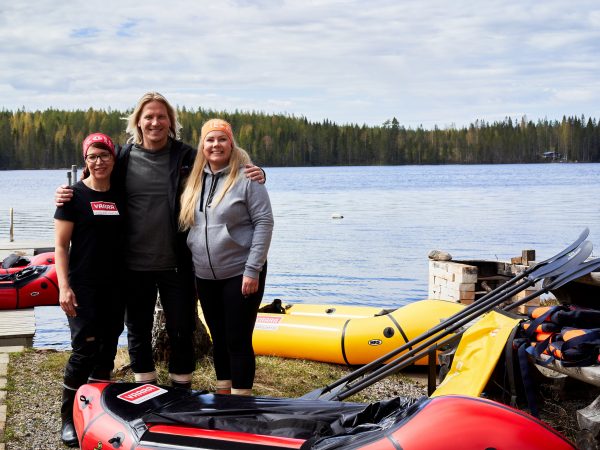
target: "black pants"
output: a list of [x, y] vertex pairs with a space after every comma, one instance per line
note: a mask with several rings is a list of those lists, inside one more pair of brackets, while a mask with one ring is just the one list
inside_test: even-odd
[[256, 294], [245, 297], [241, 294], [242, 275], [222, 280], [209, 280], [196, 278], [196, 286], [205, 319], [212, 337], [215, 372], [218, 380], [232, 380], [232, 387], [238, 389], [252, 389], [255, 373], [255, 357], [252, 342], [252, 336], [258, 310], [264, 291], [267, 268], [266, 262], [259, 276], [259, 288]]
[[134, 373], [147, 373], [155, 370], [152, 352], [151, 339], [155, 304], [158, 292], [165, 315], [166, 329], [168, 334], [171, 350], [169, 365], [169, 372], [175, 374], [191, 374], [195, 368], [193, 341], [197, 303], [193, 286], [193, 276], [192, 272], [172, 270], [160, 271], [136, 271], [128, 270], [126, 274], [126, 322], [128, 333], [128, 343], [131, 366]]
[[120, 287], [113, 281], [106, 282], [111, 285], [107, 287], [98, 286], [94, 287], [73, 285], [72, 288], [76, 296], [78, 307], [76, 308], [77, 316], [68, 318], [71, 334], [72, 353], [66, 365], [64, 379], [65, 385], [72, 389], [76, 389], [87, 382], [89, 378], [104, 380], [110, 379], [111, 372], [113, 368], [119, 337], [123, 329], [124, 304], [122, 298]]

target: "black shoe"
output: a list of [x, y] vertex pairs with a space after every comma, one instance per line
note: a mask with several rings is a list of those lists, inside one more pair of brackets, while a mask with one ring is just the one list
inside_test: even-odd
[[78, 447], [79, 443], [74, 425], [72, 421], [63, 422], [61, 430], [61, 439], [64, 444], [69, 447]]

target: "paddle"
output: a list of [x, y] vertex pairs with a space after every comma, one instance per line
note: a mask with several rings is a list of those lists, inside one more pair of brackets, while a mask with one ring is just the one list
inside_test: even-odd
[[560, 252], [553, 256], [528, 268], [514, 277], [478, 299], [477, 301], [466, 307], [463, 312], [468, 311], [469, 309], [478, 307], [481, 303], [498, 294], [506, 290], [519, 281], [531, 275], [535, 272], [537, 280], [550, 275], [544, 271], [543, 267], [572, 252], [580, 247], [589, 234], [589, 228], [586, 227], [581, 233], [579, 237], [571, 244]]
[[[442, 334], [435, 336], [413, 349], [409, 351], [387, 365], [382, 367], [354, 383], [350, 382], [332, 391], [328, 394], [321, 397], [328, 400], [342, 400], [352, 395], [386, 377], [395, 372], [399, 371], [425, 356], [430, 352], [430, 346], [434, 344], [439, 347], [448, 343], [464, 332], [464, 330], [439, 342], [444, 337], [469, 322], [472, 317], [470, 316], [455, 323], [451, 326]], [[549, 283], [537, 291], [512, 304], [503, 309], [507, 311], [525, 303], [541, 295], [559, 287], [569, 282], [600, 268], [600, 258], [583, 263], [576, 261], [576, 264], [569, 264], [570, 270], [559, 276]], [[482, 314], [491, 311], [495, 305], [490, 305]]]
[[[429, 338], [455, 323], [460, 322], [460, 326], [485, 312], [482, 308], [489, 310], [494, 306], [487, 308], [492, 303], [499, 304], [516, 293], [534, 284], [537, 280], [549, 275], [558, 273], [563, 266], [575, 264], [572, 260], [576, 259], [577, 264], [591, 254], [591, 244], [587, 243], [581, 246], [582, 240], [586, 238], [590, 231], [586, 228], [575, 242], [553, 257], [546, 260], [518, 275], [507, 283], [512, 284], [526, 277], [528, 281], [522, 283], [509, 290], [505, 287], [492, 291], [484, 297], [430, 330], [389, 353], [358, 369], [348, 375], [325, 387], [306, 394], [303, 398], [316, 398], [323, 397], [326, 392], [334, 393], [333, 389], [337, 387], [336, 392], [340, 390], [342, 385], [346, 384], [364, 375], [375, 367], [379, 367], [383, 363], [416, 344]], [[421, 346], [417, 349], [411, 349], [408, 354], [413, 354], [423, 347]], [[438, 340], [445, 336], [437, 336], [434, 340]]]
[[572, 271], [564, 273], [553, 278], [547, 278], [544, 283], [543, 288], [541, 293], [534, 296], [535, 292], [516, 302], [506, 306], [504, 309], [506, 311], [510, 310], [525, 303], [543, 293], [545, 293], [558, 288], [569, 282], [595, 271], [600, 268], [600, 257], [581, 264]]

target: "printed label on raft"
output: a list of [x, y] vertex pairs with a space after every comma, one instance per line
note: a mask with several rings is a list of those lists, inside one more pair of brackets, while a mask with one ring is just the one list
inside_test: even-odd
[[282, 318], [278, 317], [264, 316], [258, 315], [256, 320], [255, 329], [264, 330], [276, 330], [279, 328], [279, 324]]
[[112, 202], [105, 202], [99, 201], [97, 202], [90, 202], [91, 208], [94, 215], [119, 215], [119, 213], [116, 204]]
[[138, 404], [146, 401], [150, 399], [154, 398], [167, 392], [167, 390], [161, 388], [150, 384], [147, 384], [140, 386], [119, 395], [117, 397], [123, 400], [131, 403]]

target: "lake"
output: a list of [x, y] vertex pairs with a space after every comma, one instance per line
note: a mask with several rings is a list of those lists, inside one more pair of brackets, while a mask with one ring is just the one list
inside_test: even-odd
[[[522, 249], [535, 249], [539, 260], [552, 256], [577, 238], [585, 226], [590, 228], [590, 240], [598, 246], [592, 255], [600, 256], [600, 164], [536, 164], [532, 165], [474, 165], [288, 168], [267, 168], [267, 187], [271, 198], [275, 219], [275, 230], [270, 252], [265, 302], [278, 298], [288, 302], [332, 303], [397, 307], [427, 296], [428, 253], [435, 249], [447, 251], [456, 259], [477, 259], [504, 260], [520, 255]], [[0, 181], [4, 191], [0, 199], [0, 243], [9, 240], [8, 222], [10, 206], [15, 209], [15, 240], [53, 240], [53, 194], [56, 187], [66, 181], [67, 169], [30, 171], [0, 171]], [[33, 346], [67, 348], [69, 341], [68, 327], [59, 307], [36, 308], [37, 331]]]

